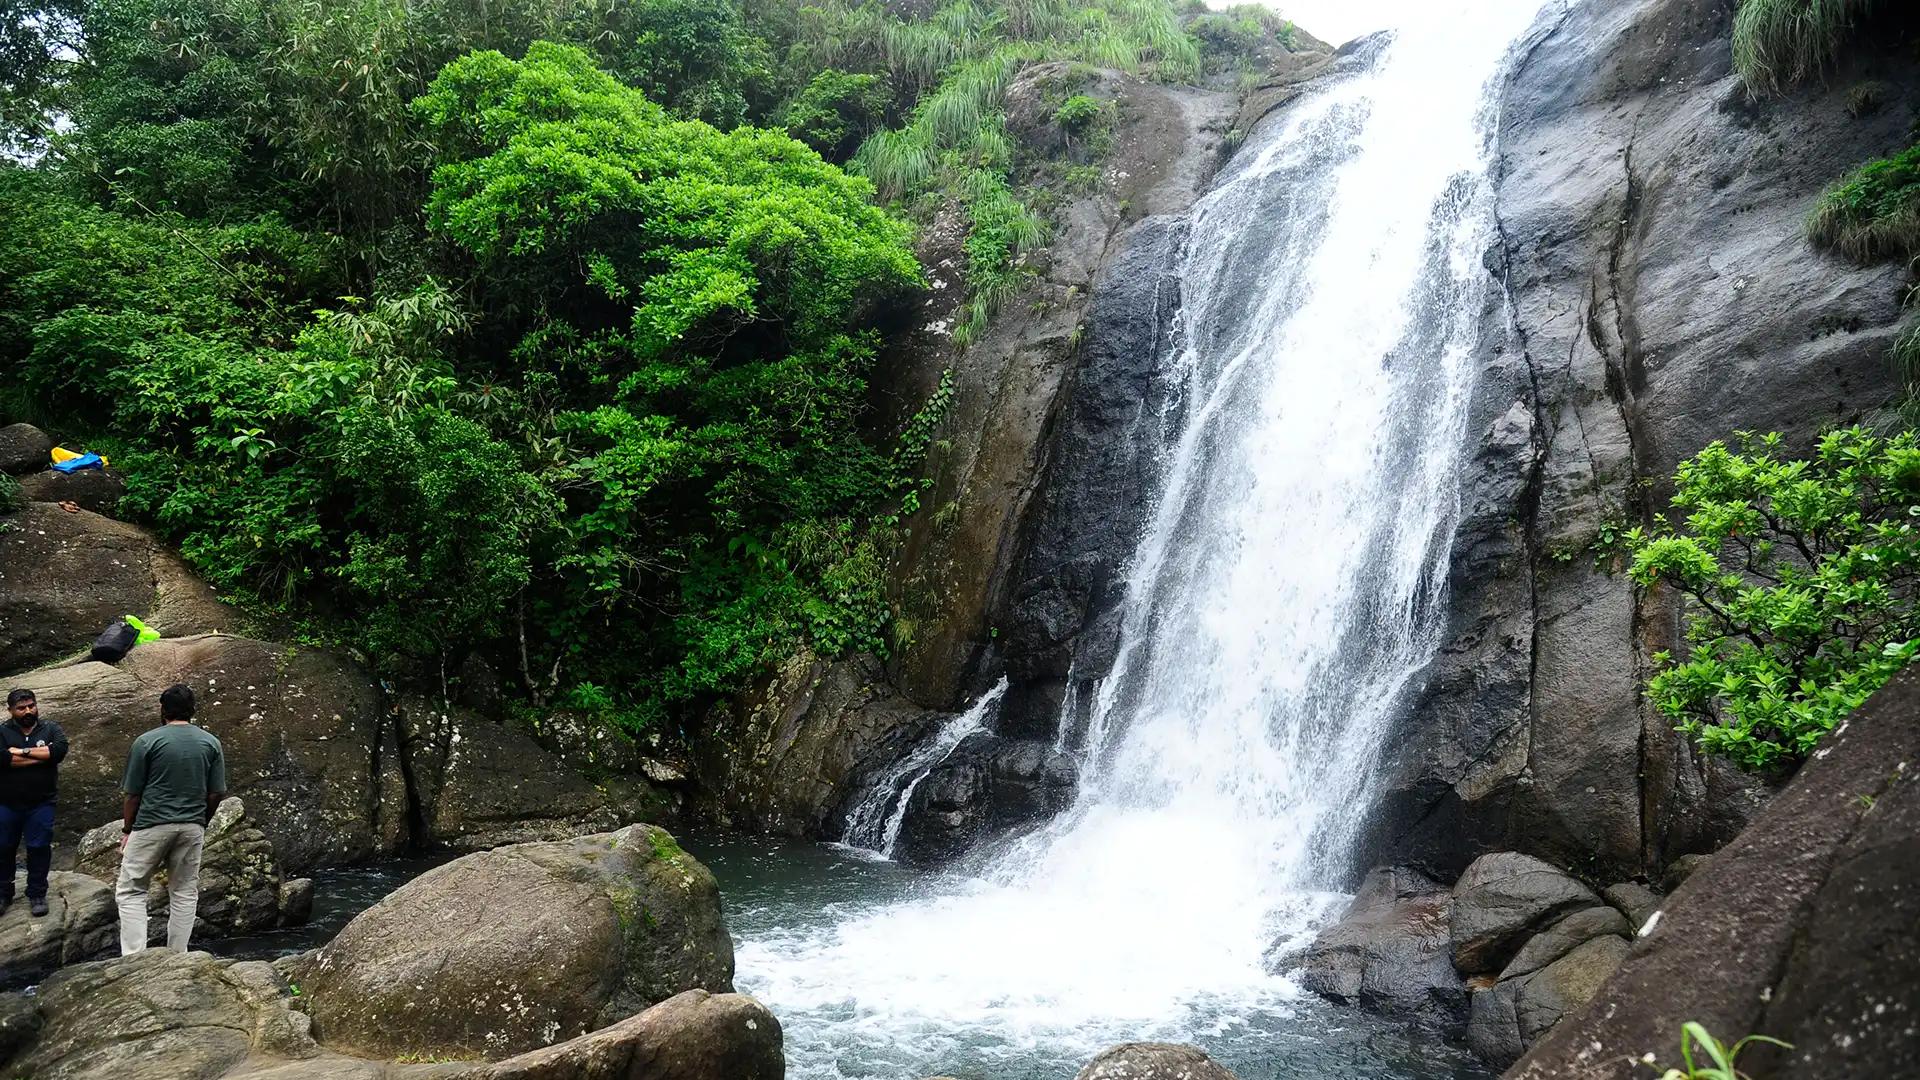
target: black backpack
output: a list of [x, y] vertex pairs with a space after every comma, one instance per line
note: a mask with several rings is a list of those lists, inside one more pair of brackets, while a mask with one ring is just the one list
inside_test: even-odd
[[125, 657], [134, 646], [138, 638], [138, 632], [129, 624], [123, 620], [114, 623], [97, 638], [91, 650], [91, 659], [110, 664], [116, 663]]

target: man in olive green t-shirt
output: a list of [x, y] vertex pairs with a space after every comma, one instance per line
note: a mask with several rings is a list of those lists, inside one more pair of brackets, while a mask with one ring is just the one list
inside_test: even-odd
[[154, 875], [163, 867], [168, 870], [168, 949], [186, 952], [197, 913], [198, 882], [206, 825], [225, 794], [226, 780], [223, 748], [216, 737], [191, 723], [195, 698], [187, 686], [175, 684], [161, 694], [162, 725], [139, 736], [131, 747], [122, 786], [124, 793], [122, 856], [115, 894], [119, 912], [121, 954], [142, 951], [148, 944], [148, 889]]

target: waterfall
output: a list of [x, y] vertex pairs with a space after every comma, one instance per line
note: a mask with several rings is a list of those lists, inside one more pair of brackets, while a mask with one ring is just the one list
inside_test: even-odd
[[1084, 781], [1074, 806], [1046, 827], [1003, 849], [980, 877], [949, 881], [912, 900], [846, 914], [829, 927], [742, 943], [741, 981], [782, 1016], [797, 1077], [909, 1074], [964, 1040], [987, 1059], [1080, 1054], [1121, 1038], [1215, 1039], [1288, 1007], [1297, 992], [1263, 960], [1276, 943], [1303, 938], [1333, 903], [1399, 701], [1437, 648], [1480, 318], [1493, 283], [1481, 257], [1491, 242], [1495, 99], [1515, 42], [1537, 15], [1543, 0], [1416, 4], [1392, 39], [1258, 129], [1191, 213], [1176, 346], [1161, 365], [1168, 384], [1160, 488], [1131, 566], [1117, 659], [1088, 702]]
[[998, 684], [945, 724], [935, 734], [885, 773], [850, 811], [842, 840], [847, 846], [886, 858], [891, 858], [909, 802], [919, 784], [971, 734], [984, 730], [1008, 685], [1004, 677]]

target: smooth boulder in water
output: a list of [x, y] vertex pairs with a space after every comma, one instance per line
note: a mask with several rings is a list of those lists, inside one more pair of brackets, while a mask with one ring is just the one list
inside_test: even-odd
[[1181, 1044], [1138, 1042], [1118, 1045], [1103, 1052], [1086, 1065], [1074, 1080], [1239, 1080], [1233, 1072], [1213, 1060], [1196, 1047]]
[[554, 842], [518, 844], [462, 857], [421, 876], [352, 920], [332, 942], [291, 966], [321, 1040], [335, 1047], [378, 1057], [407, 1053], [496, 1058], [523, 1053], [609, 1026], [688, 989], [731, 992], [734, 958], [713, 874], [682, 850], [665, 829], [635, 824], [622, 830]]

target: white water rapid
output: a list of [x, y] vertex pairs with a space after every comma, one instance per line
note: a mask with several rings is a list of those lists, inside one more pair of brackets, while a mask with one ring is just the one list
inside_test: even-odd
[[1081, 794], [1068, 813], [1000, 853], [981, 878], [942, 878], [905, 901], [835, 910], [829, 919], [758, 931], [738, 947], [739, 982], [782, 1018], [792, 1076], [805, 1080], [860, 1076], [913, 1077], [969, 1066], [982, 1076], [1071, 1076], [1060, 1068], [1124, 1038], [1166, 1038], [1210, 1044], [1295, 1007], [1296, 991], [1263, 962], [1275, 943], [1301, 939], [1333, 902], [1399, 695], [1436, 648], [1480, 316], [1493, 283], [1480, 261], [1491, 236], [1492, 101], [1515, 43], [1544, 0], [1412, 3], [1392, 43], [1358, 71], [1325, 86], [1258, 130], [1194, 210], [1184, 263], [1179, 351], [1162, 365], [1172, 386], [1160, 494], [1132, 564], [1119, 658], [1092, 701]]

